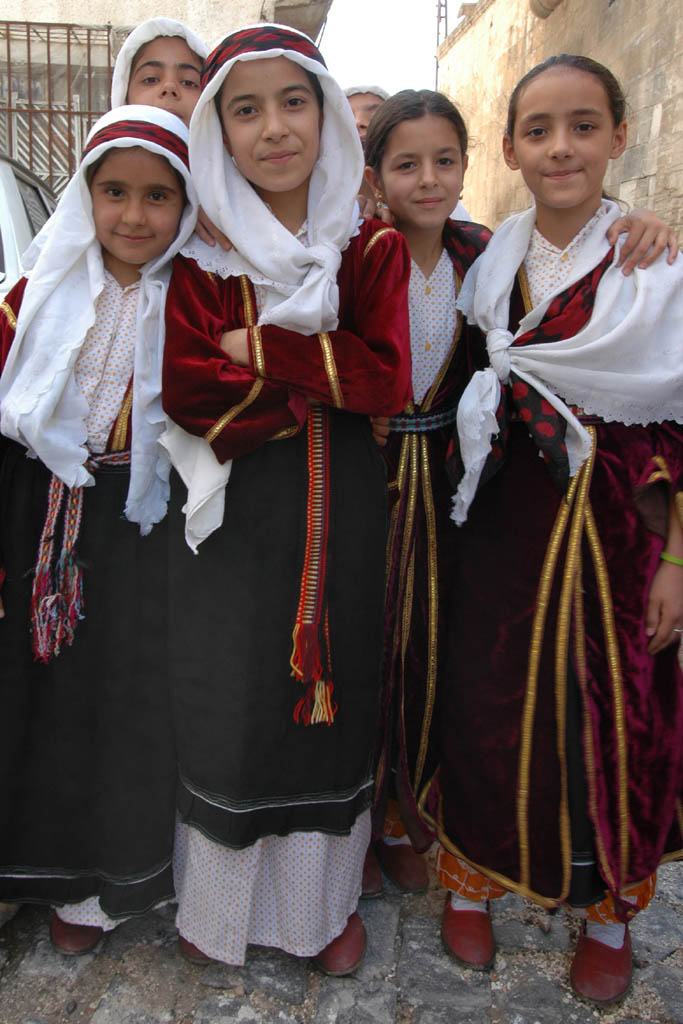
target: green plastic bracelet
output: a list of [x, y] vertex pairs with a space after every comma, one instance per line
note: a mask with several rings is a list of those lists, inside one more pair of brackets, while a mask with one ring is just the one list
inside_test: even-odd
[[679, 558], [676, 556], [672, 555], [665, 551], [662, 551], [660, 555], [661, 560], [665, 561], [678, 566], [683, 567], [683, 558]]

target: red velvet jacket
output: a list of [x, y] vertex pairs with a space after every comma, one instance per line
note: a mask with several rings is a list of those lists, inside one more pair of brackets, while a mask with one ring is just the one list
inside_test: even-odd
[[[328, 333], [304, 335], [272, 325], [256, 326], [257, 314], [253, 286], [245, 277], [223, 279], [201, 270], [195, 262], [179, 257], [175, 261], [166, 307], [166, 339], [163, 378], [163, 404], [168, 415], [188, 432], [208, 438], [220, 462], [252, 451], [270, 439], [297, 432], [306, 420], [306, 397], [359, 414], [392, 415], [403, 409], [411, 394], [410, 350], [407, 293], [411, 264], [403, 236], [375, 220], [364, 223], [343, 254], [339, 275], [339, 328]], [[219, 347], [223, 332], [249, 327], [250, 368], [238, 366]]]

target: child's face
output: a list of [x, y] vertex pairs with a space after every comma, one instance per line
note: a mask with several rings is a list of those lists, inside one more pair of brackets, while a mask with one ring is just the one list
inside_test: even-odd
[[220, 109], [224, 143], [239, 170], [266, 203], [274, 194], [307, 193], [309, 180], [318, 157], [322, 122], [322, 113], [307, 75], [299, 65], [283, 57], [269, 59], [237, 62], [228, 74], [220, 94]]
[[351, 107], [361, 142], [365, 143], [368, 126], [372, 117], [382, 104], [383, 102], [382, 98], [372, 93], [357, 93], [347, 98]]
[[137, 280], [142, 266], [162, 255], [170, 246], [177, 234], [184, 205], [183, 191], [173, 169], [165, 158], [140, 147], [111, 149], [93, 175], [90, 185], [96, 236], [102, 248], [104, 265], [123, 287]]
[[537, 206], [544, 210], [573, 210], [584, 213], [589, 220], [601, 202], [603, 182], [608, 162], [622, 154], [626, 144], [626, 123], [615, 126], [604, 87], [595, 75], [573, 68], [559, 66], [544, 71], [524, 88], [519, 97], [513, 138], [504, 137], [503, 146], [504, 158], [510, 168], [520, 170], [527, 186], [535, 197]]
[[380, 175], [368, 167], [366, 174], [373, 188], [380, 190], [393, 215], [396, 226], [403, 232], [440, 230], [457, 204], [467, 166], [467, 156], [463, 156], [456, 128], [445, 117], [429, 114], [418, 118], [403, 121], [392, 130], [383, 156]]
[[159, 107], [177, 115], [187, 126], [200, 94], [200, 79], [202, 62], [180, 37], [160, 36], [150, 42], [139, 51], [135, 58], [130, 77], [126, 102], [144, 104]]

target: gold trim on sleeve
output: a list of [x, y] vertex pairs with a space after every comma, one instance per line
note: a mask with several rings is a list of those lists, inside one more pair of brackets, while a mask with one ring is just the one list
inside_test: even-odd
[[12, 330], [16, 330], [17, 320], [13, 310], [5, 300], [0, 303], [0, 311], [4, 313], [7, 320]]
[[367, 256], [370, 251], [380, 239], [390, 233], [395, 233], [396, 229], [390, 227], [386, 227], [379, 230], [373, 234], [367, 243], [363, 251], [363, 259]]
[[260, 326], [254, 325], [248, 329], [251, 342], [251, 348], [254, 366], [257, 376], [262, 377], [266, 377], [261, 331]]
[[328, 378], [332, 398], [335, 407], [340, 409], [344, 408], [344, 403], [337, 372], [332, 343], [328, 333], [324, 332], [318, 334], [323, 356], [324, 367]]
[[239, 279], [245, 315], [245, 327], [255, 327], [257, 319], [251, 294], [250, 281], [246, 275], [241, 275]]
[[225, 427], [229, 423], [233, 420], [251, 404], [254, 402], [263, 386], [264, 382], [262, 378], [258, 378], [254, 382], [248, 394], [244, 400], [223, 414], [214, 424], [204, 436], [209, 443], [212, 443]]
[[270, 438], [271, 441], [275, 441], [289, 438], [297, 434], [298, 430], [298, 426], [293, 426], [284, 428], [275, 434]]

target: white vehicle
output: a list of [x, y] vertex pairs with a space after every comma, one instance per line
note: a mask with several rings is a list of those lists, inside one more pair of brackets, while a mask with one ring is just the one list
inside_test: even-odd
[[56, 207], [56, 199], [48, 186], [29, 170], [0, 151], [0, 302], [22, 274], [21, 256]]

